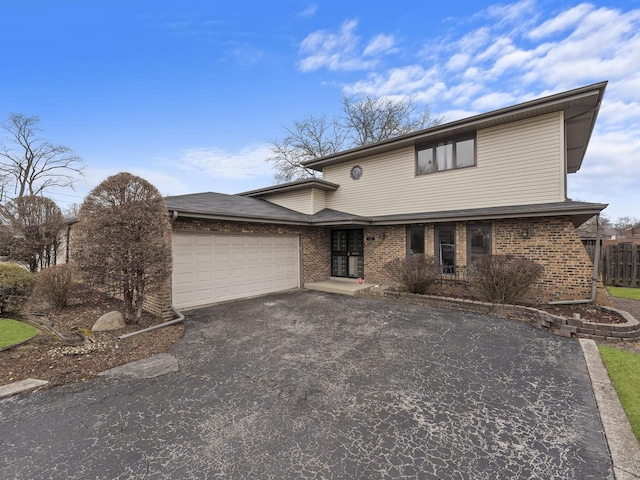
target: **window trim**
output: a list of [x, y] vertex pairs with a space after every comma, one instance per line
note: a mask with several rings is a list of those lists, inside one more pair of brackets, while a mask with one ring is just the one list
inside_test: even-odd
[[458, 254], [457, 249], [457, 225], [454, 223], [438, 223], [434, 225], [434, 255], [436, 259], [436, 263], [443, 272], [444, 268], [440, 261], [440, 252], [441, 246], [440, 237], [442, 230], [448, 230], [452, 231], [454, 238], [454, 262], [452, 271], [443, 273], [444, 274], [455, 274], [456, 271]]
[[[414, 173], [416, 177], [421, 176], [475, 167], [477, 166], [477, 135], [475, 131], [473, 134], [469, 135], [460, 136], [445, 140], [416, 145], [414, 156]], [[453, 167], [449, 169], [431, 171], [429, 172], [420, 173], [418, 168], [419, 152], [430, 149], [433, 151], [433, 157], [437, 167], [436, 147], [449, 144], [452, 144], [452, 157]], [[457, 143], [461, 142], [473, 139], [473, 164], [457, 167]]]
[[466, 238], [467, 248], [467, 265], [471, 265], [473, 261], [472, 256], [471, 247], [472, 249], [471, 240], [472, 237], [470, 233], [472, 228], [477, 227], [488, 227], [489, 233], [489, 252], [483, 255], [493, 255], [493, 227], [492, 222], [479, 222], [477, 223], [471, 223], [467, 225], [466, 233], [467, 239]]
[[412, 245], [412, 232], [415, 231], [421, 232], [422, 238], [422, 255], [426, 255], [426, 233], [424, 225], [410, 225], [406, 227], [406, 253], [407, 257], [411, 257], [413, 255], [411, 247]]

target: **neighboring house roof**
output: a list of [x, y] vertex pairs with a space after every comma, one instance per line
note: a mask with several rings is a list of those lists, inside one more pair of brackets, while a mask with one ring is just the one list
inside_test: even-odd
[[302, 190], [307, 190], [310, 188], [314, 188], [326, 191], [335, 191], [340, 185], [316, 178], [308, 178], [295, 181], [271, 186], [245, 192], [239, 193], [236, 195], [251, 197], [259, 197], [265, 195], [276, 193], [297, 191]]
[[595, 84], [560, 93], [456, 121], [439, 125], [398, 137], [340, 152], [317, 159], [304, 162], [305, 167], [320, 171], [326, 166], [359, 159], [363, 157], [386, 152], [400, 148], [434, 142], [486, 128], [557, 112], [564, 111], [566, 130], [567, 173], [576, 173], [580, 168], [591, 136], [607, 82], [601, 82]]

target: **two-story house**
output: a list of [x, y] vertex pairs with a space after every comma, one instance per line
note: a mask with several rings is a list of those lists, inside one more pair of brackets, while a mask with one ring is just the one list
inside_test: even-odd
[[305, 166], [321, 173], [323, 177], [277, 185], [236, 195], [205, 193], [167, 197], [166, 202], [174, 224], [172, 302], [179, 309], [299, 287], [332, 277], [362, 279], [367, 283], [386, 283], [384, 265], [392, 259], [416, 253], [434, 255], [444, 274], [454, 274], [479, 256], [490, 254], [514, 254], [530, 257], [544, 266], [544, 273], [532, 292], [535, 301], [586, 299], [591, 295], [593, 266], [575, 228], [604, 209], [607, 205], [567, 199], [567, 175], [580, 170], [607, 84], [603, 82], [511, 106], [310, 161]]

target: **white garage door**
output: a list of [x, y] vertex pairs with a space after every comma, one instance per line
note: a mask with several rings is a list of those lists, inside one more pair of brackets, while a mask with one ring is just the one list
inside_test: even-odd
[[299, 242], [297, 236], [273, 236], [218, 234], [184, 234], [178, 233], [173, 235], [173, 303], [176, 308], [184, 308], [270, 293], [299, 287]]

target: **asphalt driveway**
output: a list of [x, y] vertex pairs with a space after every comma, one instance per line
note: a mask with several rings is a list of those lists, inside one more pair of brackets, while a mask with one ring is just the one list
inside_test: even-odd
[[117, 375], [0, 401], [0, 479], [79, 478], [390, 478], [465, 479], [528, 478], [553, 479], [613, 479], [611, 462], [579, 342], [538, 331], [522, 323], [475, 315], [306, 291], [298, 291], [204, 308], [187, 314], [185, 336], [172, 350], [179, 370], [153, 378]]

